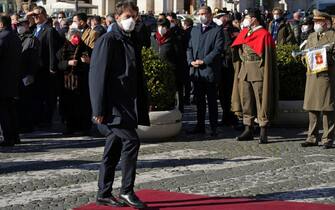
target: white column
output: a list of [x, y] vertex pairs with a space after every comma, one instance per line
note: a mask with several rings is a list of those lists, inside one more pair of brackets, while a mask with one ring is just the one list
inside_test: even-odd
[[146, 12], [155, 10], [154, 9], [154, 0], [137, 0], [137, 6], [139, 7], [139, 11], [141, 12], [144, 11]]
[[164, 10], [164, 4], [166, 0], [154, 0], [154, 8], [155, 14], [158, 14], [163, 12]]
[[222, 8], [222, 0], [207, 0], [207, 5], [211, 7], [212, 10], [216, 9], [214, 8], [220, 8], [218, 9]]
[[175, 12], [176, 13], [178, 9], [177, 6], [178, 8], [178, 1], [177, 0], [173, 0], [173, 12]]

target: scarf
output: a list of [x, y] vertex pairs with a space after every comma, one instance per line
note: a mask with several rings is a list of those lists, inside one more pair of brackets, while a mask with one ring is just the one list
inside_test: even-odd
[[161, 34], [157, 32], [156, 33], [156, 39], [158, 42], [159, 46], [163, 45], [168, 39], [169, 37], [170, 39], [171, 32], [169, 29], [162, 37]]

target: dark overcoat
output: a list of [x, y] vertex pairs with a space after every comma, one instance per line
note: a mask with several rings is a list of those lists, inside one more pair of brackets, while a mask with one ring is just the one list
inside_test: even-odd
[[1, 65], [0, 70], [0, 99], [18, 96], [18, 85], [20, 73], [21, 57], [21, 53], [22, 49], [21, 42], [19, 38], [16, 33], [9, 29], [5, 29], [0, 32], [0, 61]]
[[132, 38], [123, 33], [118, 26], [112, 31], [105, 34], [96, 41], [92, 55], [89, 76], [89, 85], [93, 116], [104, 116], [104, 123], [112, 127], [125, 128], [131, 129], [135, 128], [139, 125], [149, 125], [148, 105], [144, 79], [143, 69], [137, 66], [140, 62], [139, 51], [134, 44]]
[[191, 66], [191, 62], [198, 59], [204, 61], [204, 64], [198, 68], [192, 68], [190, 73], [191, 79], [199, 81], [214, 82], [219, 82], [221, 69], [221, 53], [223, 52], [224, 40], [223, 29], [213, 22], [212, 21], [203, 33], [202, 25], [200, 24], [192, 29], [189, 44], [187, 51], [187, 57], [188, 65]]

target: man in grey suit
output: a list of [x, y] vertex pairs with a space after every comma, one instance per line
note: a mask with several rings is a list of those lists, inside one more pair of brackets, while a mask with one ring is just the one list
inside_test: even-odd
[[197, 125], [191, 133], [205, 133], [206, 97], [207, 98], [209, 109], [209, 116], [211, 128], [211, 135], [216, 137], [217, 133], [216, 131], [218, 115], [217, 94], [217, 85], [219, 81], [220, 75], [221, 57], [221, 53], [223, 52], [224, 40], [223, 29], [212, 21], [213, 15], [210, 7], [206, 6], [200, 8], [198, 13], [201, 24], [193, 28], [191, 32], [191, 36], [187, 52], [187, 60], [191, 68], [190, 76], [194, 83], [194, 91], [196, 99], [197, 111]]

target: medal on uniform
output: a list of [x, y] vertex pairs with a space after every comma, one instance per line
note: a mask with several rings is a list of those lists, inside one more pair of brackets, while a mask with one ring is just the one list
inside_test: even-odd
[[307, 53], [305, 59], [306, 57], [307, 69], [307, 73], [310, 74], [316, 74], [328, 70], [327, 53], [327, 52], [326, 48], [323, 48], [319, 49], [313, 50]]

